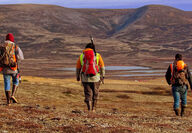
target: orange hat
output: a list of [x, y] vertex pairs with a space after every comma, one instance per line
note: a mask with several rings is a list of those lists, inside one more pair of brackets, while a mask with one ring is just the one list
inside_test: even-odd
[[177, 66], [176, 64], [177, 67], [178, 72], [179, 71], [184, 69], [185, 65], [184, 61], [180, 60], [181, 61], [177, 61]]

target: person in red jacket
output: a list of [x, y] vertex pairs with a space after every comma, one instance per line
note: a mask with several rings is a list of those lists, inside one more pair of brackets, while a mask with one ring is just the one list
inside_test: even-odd
[[[76, 75], [77, 81], [80, 81], [80, 79], [82, 83], [84, 88], [85, 100], [84, 100], [87, 105], [88, 110], [91, 111], [89, 110], [95, 111], [96, 106], [98, 98], [99, 88], [101, 82], [103, 82], [104, 84], [105, 69], [103, 60], [100, 54], [96, 52], [95, 47], [96, 46], [92, 43], [88, 43], [80, 56], [77, 61], [76, 70]], [[85, 53], [87, 51], [89, 51], [91, 54], [93, 50], [95, 58], [95, 60], [90, 62], [93, 62], [91, 63], [87, 63], [86, 64]], [[92, 64], [96, 69], [98, 66], [98, 72], [95, 68], [95, 71], [93, 71], [97, 73], [90, 74], [87, 74], [87, 73], [83, 71], [90, 68], [87, 67], [86, 69], [85, 66], [87, 64], [87, 66], [88, 66]], [[91, 55], [92, 57], [92, 54]]]

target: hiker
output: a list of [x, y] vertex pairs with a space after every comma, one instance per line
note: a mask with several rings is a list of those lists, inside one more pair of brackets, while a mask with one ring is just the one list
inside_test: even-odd
[[181, 54], [177, 54], [175, 55], [175, 59], [172, 65], [171, 63], [170, 66], [168, 68], [165, 77], [166, 75], [166, 80], [169, 85], [172, 85], [172, 94], [174, 99], [174, 103], [173, 107], [176, 115], [178, 116], [179, 114], [179, 110], [180, 100], [181, 98], [181, 110], [180, 115], [183, 116], [184, 114], [185, 109], [187, 106], [187, 91], [190, 85], [191, 89], [192, 87], [192, 81], [190, 72], [187, 65], [186, 65], [182, 59], [182, 55]]
[[[15, 98], [15, 94], [18, 86], [19, 84], [19, 79], [18, 79], [20, 74], [18, 72], [18, 63], [19, 61], [24, 59], [23, 53], [19, 47], [19, 46], [14, 43], [14, 37], [12, 33], [10, 33], [6, 35], [6, 39], [4, 43], [0, 46], [0, 66], [0, 71], [2, 71], [4, 80], [4, 85], [5, 93], [7, 101], [7, 103], [8, 107], [11, 103], [12, 100], [14, 104], [15, 103], [18, 103], [17, 99]], [[12, 76], [12, 92], [11, 94], [10, 87], [10, 80]]]
[[104, 82], [105, 71], [103, 59], [99, 53], [96, 53], [95, 46], [93, 43], [88, 43], [83, 51], [83, 52], [78, 59], [76, 67], [76, 75], [77, 81], [81, 81], [84, 88], [84, 92], [85, 98], [84, 102], [86, 103], [88, 110], [89, 112], [90, 110], [95, 111], [97, 103], [99, 90], [99, 87], [102, 81], [103, 84]]

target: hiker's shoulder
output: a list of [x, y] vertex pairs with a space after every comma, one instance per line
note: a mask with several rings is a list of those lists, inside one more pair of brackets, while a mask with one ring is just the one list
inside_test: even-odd
[[100, 53], [96, 53], [96, 56], [101, 57], [101, 54]]
[[185, 62], [184, 67], [188, 67], [188, 66]]
[[102, 60], [102, 58], [100, 54], [98, 53], [96, 53], [96, 57], [98, 60]]
[[5, 43], [3, 44], [16, 44], [14, 42], [7, 40], [3, 42]]
[[81, 53], [79, 57], [80, 58], [84, 56], [84, 53]]
[[188, 64], [185, 63], [184, 65], [184, 69], [187, 69], [188, 71], [189, 67]]

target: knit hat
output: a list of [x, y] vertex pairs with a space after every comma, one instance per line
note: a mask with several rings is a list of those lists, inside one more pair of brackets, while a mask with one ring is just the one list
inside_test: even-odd
[[6, 40], [8, 40], [14, 42], [14, 37], [12, 33], [8, 33], [6, 36]]
[[177, 61], [177, 70], [180, 71], [184, 69], [185, 65], [185, 63], [181, 60], [179, 61]]

